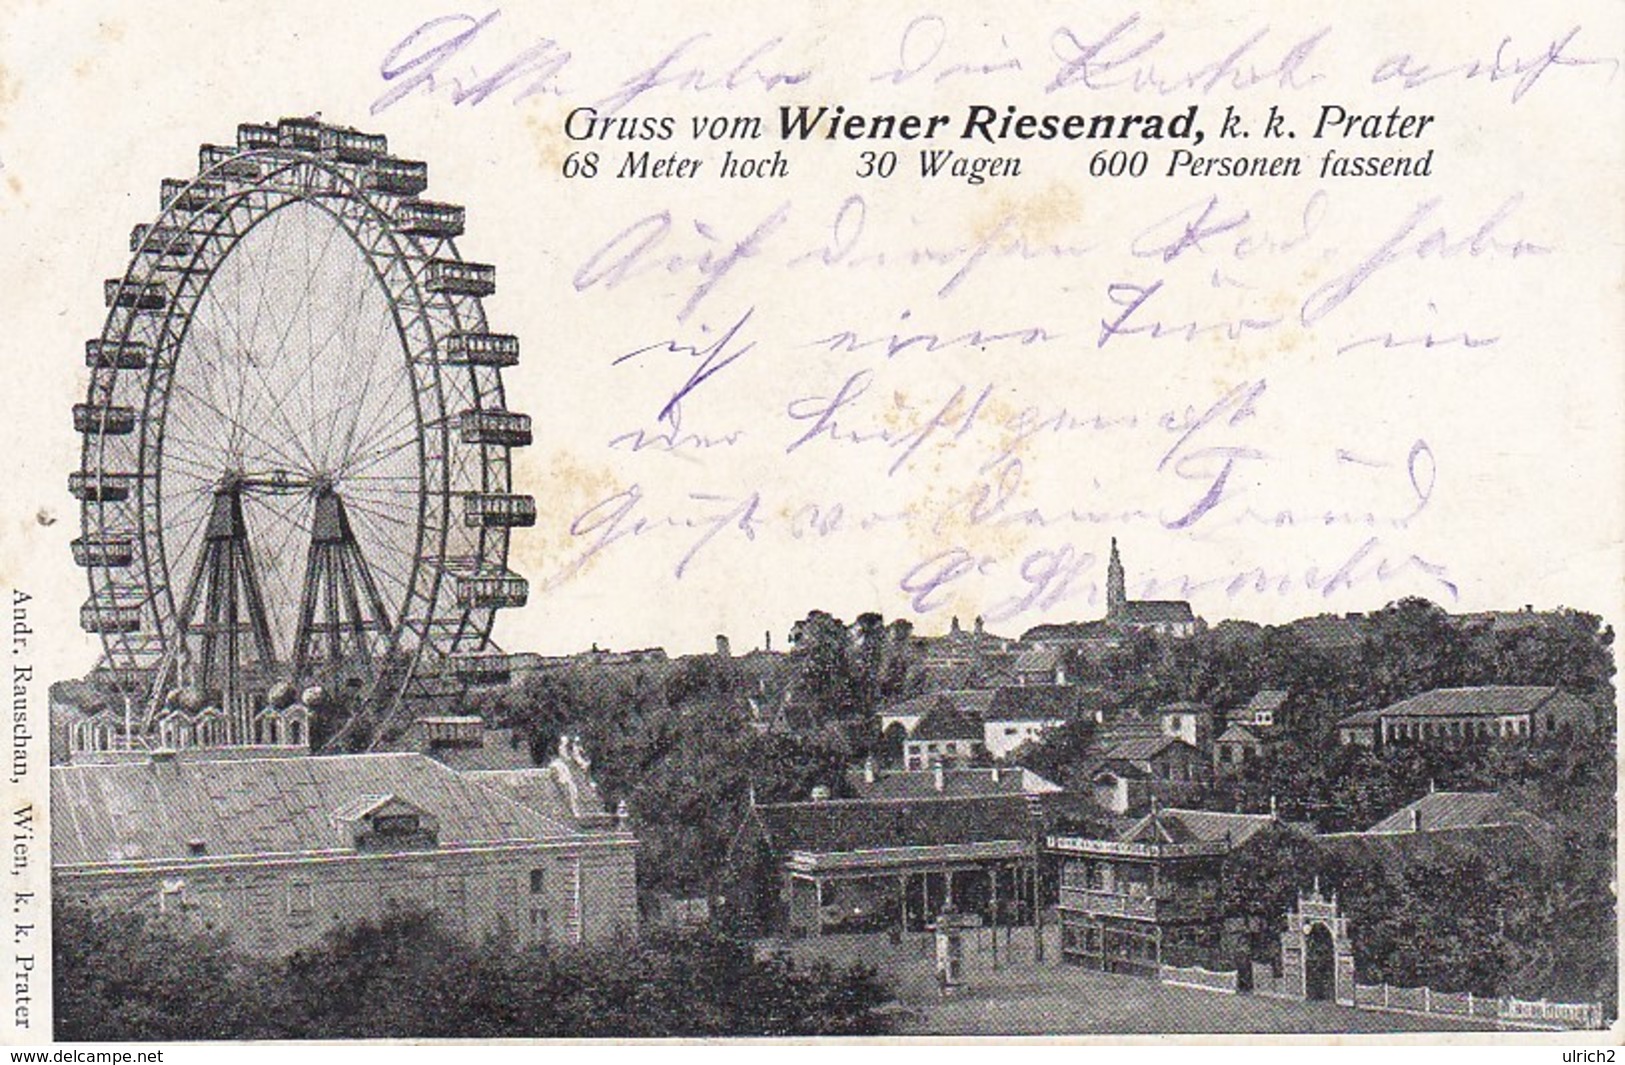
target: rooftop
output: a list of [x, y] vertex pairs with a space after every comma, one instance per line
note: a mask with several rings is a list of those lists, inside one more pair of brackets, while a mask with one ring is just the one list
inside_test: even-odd
[[1252, 711], [1273, 711], [1281, 709], [1288, 699], [1288, 694], [1285, 690], [1271, 689], [1260, 689], [1246, 705], [1244, 709]]
[[1195, 617], [1189, 602], [1166, 600], [1128, 600], [1112, 613], [1110, 621], [1129, 624], [1188, 624], [1194, 622]]
[[1371, 826], [1367, 833], [1428, 832], [1465, 828], [1517, 825], [1536, 831], [1549, 830], [1545, 823], [1498, 792], [1472, 792], [1432, 791]]
[[838, 852], [1030, 839], [1033, 829], [1026, 798], [1017, 794], [955, 798], [826, 800], [810, 802], [757, 805], [753, 811], [771, 848], [777, 851]]
[[921, 741], [948, 740], [982, 740], [984, 735], [983, 725], [979, 719], [961, 709], [950, 699], [945, 696], [926, 712], [910, 734], [909, 739]]
[[1045, 794], [1059, 792], [1061, 787], [1023, 767], [957, 768], [944, 767], [941, 771], [942, 789], [937, 789], [937, 770], [903, 771], [878, 771], [872, 782], [867, 779], [864, 768], [848, 769], [848, 782], [861, 799], [883, 799], [983, 797], [994, 795]]
[[198, 858], [198, 844], [208, 858], [329, 851], [341, 847], [334, 817], [394, 798], [435, 816], [440, 847], [551, 839], [573, 834], [567, 825], [512, 801], [415, 752], [284, 759], [202, 760], [55, 766], [51, 768], [52, 858], [54, 866]]
[[1354, 719], [1359, 718], [1361, 722], [1373, 721], [1380, 717], [1485, 716], [1512, 715], [1530, 713], [1557, 699], [1579, 701], [1553, 686], [1480, 686], [1472, 687], [1435, 689], [1398, 702], [1377, 711], [1367, 711], [1343, 719], [1342, 724], [1355, 723]]

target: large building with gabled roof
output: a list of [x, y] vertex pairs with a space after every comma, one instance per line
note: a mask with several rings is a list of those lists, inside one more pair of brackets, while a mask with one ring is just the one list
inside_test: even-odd
[[426, 909], [438, 915], [452, 931], [473, 937], [495, 934], [519, 943], [599, 941], [636, 926], [635, 839], [619, 826], [590, 830], [549, 816], [418, 753], [211, 761], [160, 750], [143, 762], [56, 766], [51, 769], [52, 859], [55, 896], [147, 912], [230, 934], [238, 947], [259, 954], [282, 954], [314, 943], [333, 927], [383, 915], [391, 906]]
[[1376, 747], [1424, 741], [1488, 742], [1496, 739], [1546, 737], [1567, 731], [1585, 735], [1596, 729], [1596, 713], [1590, 705], [1577, 697], [1552, 686], [1492, 686], [1434, 689], [1382, 708], [1358, 712], [1338, 721], [1340, 743]]

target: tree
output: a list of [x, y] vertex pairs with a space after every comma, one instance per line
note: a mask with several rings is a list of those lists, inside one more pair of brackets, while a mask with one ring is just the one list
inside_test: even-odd
[[852, 660], [852, 638], [844, 622], [823, 611], [815, 610], [793, 625], [790, 637], [793, 657], [797, 663], [800, 695], [811, 705], [817, 722], [857, 716], [871, 708], [864, 704], [863, 685]]
[[249, 958], [233, 955], [223, 941], [134, 915], [69, 904], [58, 909], [56, 933], [56, 1036], [68, 1040], [431, 1038], [639, 1038], [885, 1034], [891, 1024], [881, 1009], [893, 996], [871, 967], [797, 966], [781, 954], [758, 959], [751, 944], [707, 929], [657, 930], [646, 936], [598, 945], [519, 948], [496, 938], [470, 944], [423, 912], [400, 910], [331, 931], [318, 943], [285, 958]]
[[1325, 863], [1323, 852], [1305, 834], [1278, 824], [1255, 833], [1245, 844], [1227, 852], [1221, 862], [1219, 885], [1220, 910], [1240, 927], [1242, 956], [1233, 959], [1239, 967], [1249, 960], [1279, 962], [1281, 916], [1295, 907], [1298, 894], [1306, 890], [1320, 874]]
[[58, 899], [53, 910], [53, 997], [56, 1038], [75, 1041], [139, 1041], [276, 1038], [284, 1037], [276, 987], [252, 960], [235, 954], [222, 935], [200, 935], [180, 923], [130, 912], [121, 912], [68, 899]]

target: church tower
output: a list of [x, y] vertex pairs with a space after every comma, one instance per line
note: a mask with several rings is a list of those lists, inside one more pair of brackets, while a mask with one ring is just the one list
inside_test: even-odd
[[1118, 550], [1117, 542], [1114, 536], [1111, 541], [1110, 559], [1108, 564], [1106, 593], [1107, 605], [1107, 619], [1111, 620], [1119, 617], [1126, 602], [1126, 584], [1124, 571]]

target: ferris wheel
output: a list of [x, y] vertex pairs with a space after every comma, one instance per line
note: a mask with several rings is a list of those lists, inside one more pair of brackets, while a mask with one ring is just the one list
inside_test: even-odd
[[531, 443], [531, 419], [506, 406], [501, 372], [519, 359], [518, 338], [489, 330], [482, 299], [495, 291], [495, 267], [460, 257], [465, 209], [426, 198], [427, 165], [390, 155], [385, 137], [299, 118], [239, 126], [234, 146], [203, 145], [196, 177], [163, 181], [158, 217], [130, 234], [131, 260], [122, 277], [105, 282], [107, 314], [101, 335], [85, 345], [91, 383], [72, 420], [84, 443], [69, 489], [81, 502], [81, 535], [71, 547], [90, 584], [80, 623], [104, 643], [100, 674], [144, 708], [144, 727], [179, 690], [223, 709], [230, 726], [246, 737], [253, 705], [273, 686], [343, 685], [361, 710], [335, 729], [337, 742], [374, 746], [402, 706], [418, 694], [507, 680], [508, 660], [490, 639], [496, 610], [525, 604], [528, 584], [508, 568], [510, 530], [535, 524], [535, 500], [511, 490], [511, 449]]

